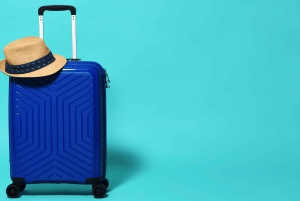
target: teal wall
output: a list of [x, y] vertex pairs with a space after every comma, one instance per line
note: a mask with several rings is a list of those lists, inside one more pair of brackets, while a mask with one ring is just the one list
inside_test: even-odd
[[[292, 0], [184, 0], [131, 0], [99, 1], [93, 0], [38, 1], [2, 0], [0, 11], [0, 49], [13, 40], [30, 35], [38, 36], [38, 19], [37, 10], [39, 6], [53, 4], [70, 4], [77, 7], [78, 57], [84, 60], [98, 61], [108, 71], [111, 81], [111, 88], [107, 91], [108, 111], [108, 175], [111, 185], [107, 200], [167, 200], [174, 201], [181, 200], [234, 201], [299, 200], [300, 170], [300, 1]], [[45, 12], [45, 40], [52, 52], [71, 57], [71, 29], [69, 12], [57, 13]], [[0, 73], [0, 179], [0, 200], [6, 200], [5, 189], [10, 182], [9, 173], [8, 126], [8, 77]], [[76, 200], [91, 199], [90, 186], [55, 185], [31, 185], [27, 189], [21, 199], [28, 200], [72, 199]], [[5, 58], [1, 51], [0, 59]]]

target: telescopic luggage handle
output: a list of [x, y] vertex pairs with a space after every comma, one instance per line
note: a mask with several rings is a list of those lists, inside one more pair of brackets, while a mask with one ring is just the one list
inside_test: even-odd
[[43, 22], [43, 17], [44, 11], [63, 11], [68, 10], [71, 12], [72, 30], [72, 56], [75, 61], [77, 58], [76, 51], [77, 53], [76, 44], [76, 9], [74, 6], [66, 5], [49, 5], [47, 6], [42, 6], [38, 9], [39, 21], [39, 30], [40, 38], [44, 39]]

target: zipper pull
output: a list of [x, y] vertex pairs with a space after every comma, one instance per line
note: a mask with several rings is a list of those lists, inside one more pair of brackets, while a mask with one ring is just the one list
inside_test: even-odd
[[111, 87], [107, 84], [110, 83], [110, 80], [108, 75], [106, 69], [104, 69], [106, 79], [105, 83], [106, 81], [106, 88], [110, 88]]

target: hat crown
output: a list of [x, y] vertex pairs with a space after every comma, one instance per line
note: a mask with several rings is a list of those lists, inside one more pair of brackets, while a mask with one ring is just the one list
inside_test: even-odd
[[19, 65], [31, 62], [41, 58], [48, 54], [50, 51], [48, 47], [46, 45], [43, 39], [36, 37], [27, 37], [12, 42], [5, 46], [4, 50], [4, 54], [7, 62], [11, 65]]

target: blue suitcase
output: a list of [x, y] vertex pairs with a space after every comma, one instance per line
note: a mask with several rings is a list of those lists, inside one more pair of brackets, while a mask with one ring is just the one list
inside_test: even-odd
[[48, 10], [58, 11], [61, 10], [70, 10], [72, 18], [73, 59], [69, 60], [62, 70], [52, 75], [38, 78], [22, 78], [10, 77], [9, 92], [9, 131], [11, 178], [13, 183], [8, 186], [6, 190], [8, 197], [15, 198], [25, 189], [26, 184], [47, 183], [59, 183], [92, 184], [92, 191], [95, 198], [100, 198], [105, 196], [109, 181], [105, 178], [106, 174], [106, 90], [108, 81], [106, 71], [97, 62], [79, 61], [76, 57], [75, 21], [76, 9], [72, 6], [63, 6], [44, 6], [39, 9], [40, 31], [40, 35], [43, 39], [43, 11]]

